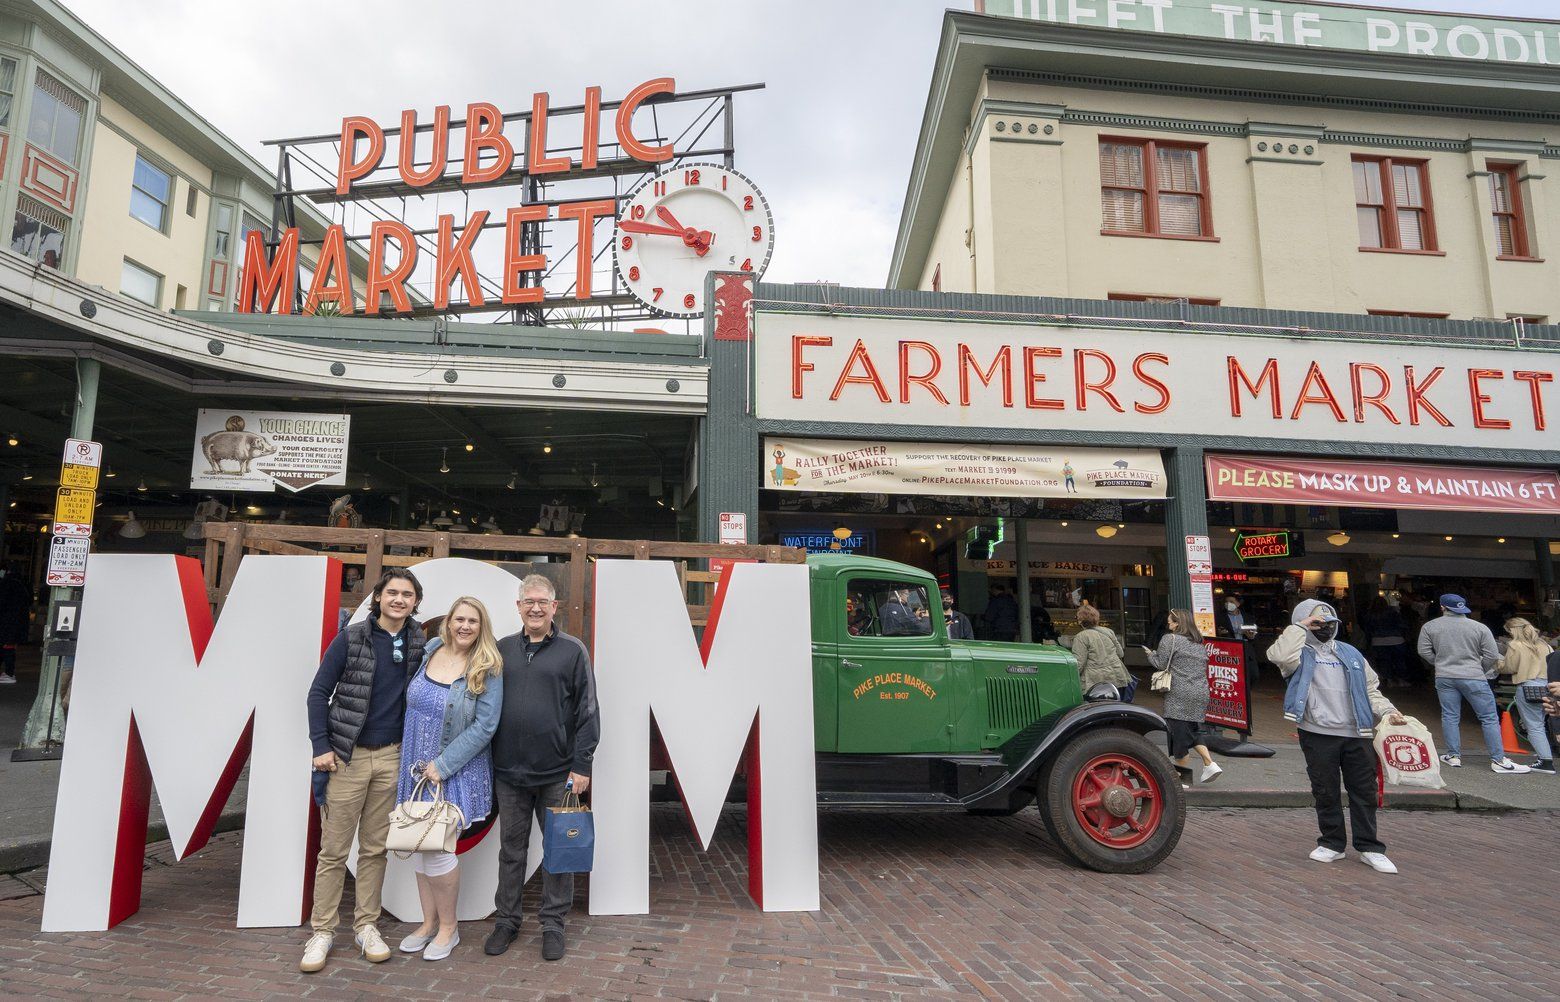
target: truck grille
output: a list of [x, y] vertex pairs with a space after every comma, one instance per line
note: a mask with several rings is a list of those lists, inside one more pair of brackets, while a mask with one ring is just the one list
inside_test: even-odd
[[1041, 717], [1041, 702], [1035, 679], [1031, 677], [992, 677], [987, 679], [988, 719], [992, 730], [1018, 730]]

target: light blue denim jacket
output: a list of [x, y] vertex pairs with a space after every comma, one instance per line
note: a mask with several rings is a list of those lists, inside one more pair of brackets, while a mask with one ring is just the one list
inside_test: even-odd
[[[499, 721], [502, 705], [503, 683], [502, 671], [497, 671], [487, 677], [484, 693], [478, 695], [470, 692], [464, 675], [449, 686], [442, 728], [441, 753], [433, 763], [440, 777], [451, 777], [491, 742]], [[434, 653], [443, 643], [436, 637], [428, 641], [421, 669], [425, 671]]]

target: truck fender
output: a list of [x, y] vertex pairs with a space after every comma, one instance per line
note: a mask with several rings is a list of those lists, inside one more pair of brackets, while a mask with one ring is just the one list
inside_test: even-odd
[[999, 807], [1021, 791], [1029, 792], [1036, 774], [1074, 736], [1085, 731], [1105, 727], [1123, 727], [1142, 734], [1166, 729], [1165, 721], [1158, 713], [1132, 704], [1108, 701], [1086, 703], [1068, 710], [1043, 717], [1016, 735], [1001, 749], [1009, 769], [1000, 781], [970, 798], [970, 805], [978, 808]]

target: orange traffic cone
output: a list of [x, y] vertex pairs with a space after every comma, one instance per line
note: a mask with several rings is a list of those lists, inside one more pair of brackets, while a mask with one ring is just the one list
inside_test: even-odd
[[1501, 718], [1501, 727], [1503, 750], [1508, 754], [1529, 754], [1529, 750], [1519, 743], [1510, 711], [1502, 711]]

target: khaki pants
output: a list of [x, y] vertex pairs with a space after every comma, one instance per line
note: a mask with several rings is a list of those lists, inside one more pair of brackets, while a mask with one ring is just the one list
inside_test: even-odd
[[339, 767], [328, 782], [326, 807], [321, 823], [320, 845], [315, 876], [311, 924], [314, 931], [333, 934], [338, 926], [340, 901], [343, 893], [347, 858], [356, 833], [359, 850], [355, 880], [356, 904], [352, 927], [355, 931], [379, 921], [381, 914], [381, 895], [386, 866], [386, 843], [389, 827], [389, 816], [395, 804], [400, 763], [400, 745], [396, 744], [373, 750], [357, 747], [350, 762]]

